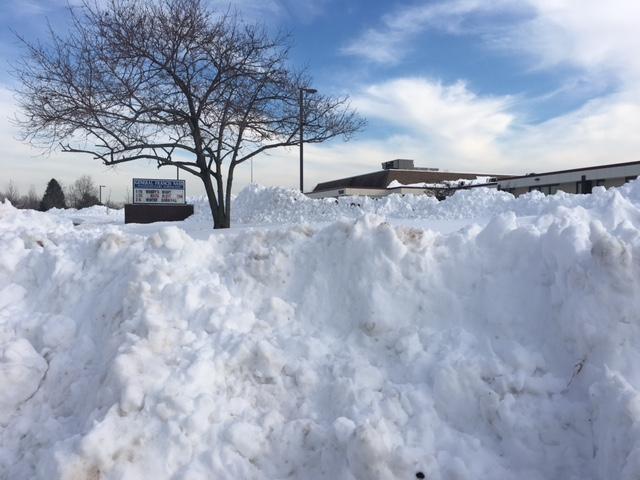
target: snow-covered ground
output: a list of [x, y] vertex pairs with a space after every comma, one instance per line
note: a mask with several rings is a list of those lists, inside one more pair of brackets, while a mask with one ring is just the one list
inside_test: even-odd
[[199, 199], [194, 217], [177, 224], [123, 225], [122, 212], [94, 208], [82, 211], [31, 212], [0, 204], [0, 479], [413, 479], [421, 471], [427, 479], [639, 479], [640, 460], [640, 180], [617, 189], [596, 188], [591, 196], [530, 194], [516, 199], [507, 193], [482, 189], [463, 191], [442, 202], [418, 196], [313, 201], [293, 191], [253, 186], [241, 192], [234, 201], [235, 229], [212, 232], [205, 204]]

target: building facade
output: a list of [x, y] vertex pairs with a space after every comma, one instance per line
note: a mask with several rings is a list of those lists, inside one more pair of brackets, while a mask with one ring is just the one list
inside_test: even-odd
[[597, 186], [603, 186], [607, 188], [620, 186], [629, 181], [636, 179], [640, 174], [640, 161], [594, 166], [536, 174], [532, 173], [526, 175], [497, 179], [497, 188], [511, 193], [517, 196], [532, 191], [540, 191], [546, 194], [553, 194], [559, 191], [570, 193], [581, 194], [591, 193], [592, 189]]
[[396, 159], [382, 163], [382, 170], [361, 175], [320, 183], [307, 195], [313, 198], [352, 196], [362, 195], [374, 197], [379, 197], [391, 194], [423, 194], [437, 196], [444, 196], [451, 191], [451, 182], [474, 181], [479, 177], [484, 177], [494, 182], [507, 176], [501, 175], [449, 172], [441, 171], [436, 168], [426, 168], [414, 167], [414, 160], [402, 159]]

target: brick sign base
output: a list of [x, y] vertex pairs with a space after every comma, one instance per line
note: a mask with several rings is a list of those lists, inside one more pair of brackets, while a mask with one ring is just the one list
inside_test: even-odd
[[137, 204], [125, 204], [125, 223], [148, 223], [168, 221], [181, 221], [191, 216], [194, 212], [194, 206], [190, 204], [178, 205], [159, 205]]

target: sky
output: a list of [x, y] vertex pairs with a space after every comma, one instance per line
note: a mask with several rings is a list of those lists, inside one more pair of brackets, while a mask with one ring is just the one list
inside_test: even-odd
[[[381, 162], [396, 158], [412, 158], [418, 165], [453, 171], [505, 174], [521, 174], [592, 165], [640, 160], [640, 4], [635, 0], [422, 0], [411, 1], [353, 0], [210, 0], [211, 7], [225, 11], [230, 4], [248, 21], [264, 23], [269, 29], [289, 31], [294, 44], [291, 54], [292, 66], [308, 68], [315, 88], [326, 94], [349, 95], [353, 107], [367, 120], [367, 127], [348, 143], [338, 140], [319, 145], [305, 145], [305, 190], [309, 190], [319, 182], [379, 170]], [[83, 174], [91, 175], [115, 201], [125, 200], [133, 177], [172, 178], [176, 171], [160, 170], [144, 162], [108, 168], [86, 156], [40, 151], [22, 142], [12, 120], [17, 113], [13, 91], [17, 82], [10, 72], [22, 52], [16, 33], [29, 40], [46, 40], [48, 24], [61, 33], [68, 25], [67, 0], [0, 0], [0, 191], [11, 180], [24, 194], [32, 184], [40, 193], [52, 176], [67, 185]], [[253, 166], [253, 181], [266, 185], [298, 187], [298, 150], [290, 149], [256, 157]], [[251, 166], [248, 162], [236, 174], [235, 193], [250, 182]], [[186, 176], [188, 194], [202, 194], [198, 179]]]

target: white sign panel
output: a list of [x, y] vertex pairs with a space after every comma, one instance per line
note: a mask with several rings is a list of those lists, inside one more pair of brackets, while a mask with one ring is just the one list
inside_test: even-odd
[[184, 204], [186, 199], [185, 190], [185, 180], [161, 179], [138, 179], [133, 179], [133, 204]]

